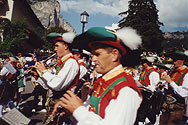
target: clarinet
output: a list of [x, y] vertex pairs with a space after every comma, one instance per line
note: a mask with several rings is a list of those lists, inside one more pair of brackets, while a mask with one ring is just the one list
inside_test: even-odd
[[[171, 76], [175, 69], [174, 65], [171, 65], [171, 66], [167, 72], [165, 72], [165, 71], [161, 73], [162, 77], [164, 75], [170, 75]], [[155, 90], [159, 88], [160, 89], [162, 89], [163, 88], [165, 84], [166, 84], [168, 83], [163, 84], [160, 82], [159, 82], [156, 87]]]
[[81, 89], [85, 82], [89, 82], [90, 80], [90, 76], [93, 71], [95, 67], [96, 66], [91, 64], [88, 69], [87, 73], [80, 79], [77, 86], [74, 91], [74, 92], [77, 96], [81, 90]]
[[[18, 76], [15, 80], [10, 83], [11, 84], [23, 78], [24, 77], [29, 75], [29, 73], [34, 69], [32, 68], [30, 69], [25, 71], [22, 75]], [[44, 60], [40, 61], [44, 63], [45, 63], [50, 59], [56, 57], [56, 53], [53, 54]]]
[[[89, 67], [88, 70], [86, 74], [79, 80], [78, 84], [74, 90], [74, 92], [77, 96], [81, 91], [82, 87], [83, 86], [85, 82], [89, 82], [90, 78], [90, 75], [93, 71], [95, 67], [95, 65], [91, 65], [93, 64], [89, 65], [90, 69]], [[61, 107], [61, 108], [58, 109], [57, 113], [55, 113], [55, 115], [50, 114], [45, 123], [43, 124], [46, 125], [47, 125], [54, 120], [54, 118], [60, 114], [62, 112], [66, 110], [67, 109], [65, 109]]]

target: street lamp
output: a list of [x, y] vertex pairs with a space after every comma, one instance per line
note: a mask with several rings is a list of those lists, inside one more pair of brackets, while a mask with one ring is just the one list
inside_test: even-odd
[[88, 23], [88, 20], [89, 14], [85, 11], [79, 15], [81, 16], [80, 20], [83, 25], [82, 28], [82, 32], [84, 32], [85, 23]]

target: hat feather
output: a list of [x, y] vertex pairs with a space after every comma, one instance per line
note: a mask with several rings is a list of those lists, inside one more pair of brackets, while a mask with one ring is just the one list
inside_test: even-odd
[[132, 29], [134, 28], [128, 27], [124, 27], [124, 28], [117, 30], [117, 32], [115, 33], [121, 40], [124, 44], [132, 50], [139, 49], [137, 48], [141, 45], [142, 41], [141, 36], [138, 35], [136, 31], [137, 30]]
[[74, 38], [76, 35], [74, 32], [67, 32], [62, 35], [64, 41], [68, 43], [72, 43]]
[[184, 53], [187, 57], [188, 55], [188, 50], [184, 51]]

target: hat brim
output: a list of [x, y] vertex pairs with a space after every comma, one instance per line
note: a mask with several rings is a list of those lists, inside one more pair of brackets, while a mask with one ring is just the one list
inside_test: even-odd
[[185, 60], [186, 58], [186, 56], [178, 53], [166, 53], [165, 56], [172, 58], [173, 61], [180, 60]]
[[56, 42], [56, 39], [60, 41], [63, 41], [61, 39], [63, 38], [59, 39], [58, 38], [62, 37], [62, 33], [57, 33], [53, 32], [48, 34], [47, 33], [46, 39], [51, 42], [51, 41]]
[[163, 69], [169, 70], [169, 68], [162, 64], [155, 64], [158, 68]]

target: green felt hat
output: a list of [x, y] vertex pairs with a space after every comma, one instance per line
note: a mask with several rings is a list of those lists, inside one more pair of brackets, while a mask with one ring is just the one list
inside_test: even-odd
[[82, 50], [77, 48], [72, 48], [71, 52], [74, 53], [82, 53]]
[[172, 58], [173, 61], [180, 60], [186, 60], [186, 59], [188, 56], [186, 52], [187, 51], [183, 51], [177, 50], [176, 51], [172, 51], [172, 52], [165, 53], [166, 56]]
[[72, 43], [74, 38], [76, 35], [76, 34], [72, 32], [61, 33], [51, 32], [53, 33], [49, 33], [46, 37], [47, 40], [49, 41], [53, 41], [55, 44], [55, 42], [59, 42]]
[[128, 48], [132, 50], [133, 50], [137, 49], [140, 44], [141, 46], [141, 37], [137, 34], [135, 30], [129, 27], [126, 27], [116, 31], [108, 29], [101, 27], [95, 27], [88, 29], [86, 32], [82, 33], [74, 38], [73, 44], [77, 47], [84, 49], [88, 51], [91, 51], [91, 49], [95, 44], [95, 43], [108, 45], [112, 47], [117, 48], [123, 54], [121, 55], [125, 55], [127, 51], [126, 49]]

